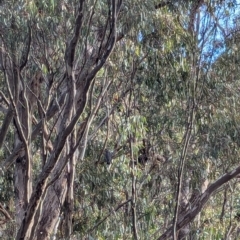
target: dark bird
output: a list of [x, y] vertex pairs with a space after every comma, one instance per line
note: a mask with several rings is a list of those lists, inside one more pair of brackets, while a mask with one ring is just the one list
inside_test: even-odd
[[112, 153], [107, 149], [105, 149], [105, 160], [108, 165], [110, 165], [112, 161]]

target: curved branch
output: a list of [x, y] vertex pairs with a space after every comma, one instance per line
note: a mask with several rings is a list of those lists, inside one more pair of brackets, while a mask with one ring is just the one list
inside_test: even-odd
[[[191, 209], [189, 209], [181, 214], [178, 219], [176, 227], [177, 232], [179, 230], [187, 224], [191, 222], [202, 209], [207, 202], [210, 198], [221, 186], [237, 176], [240, 172], [240, 166], [222, 176], [213, 183], [207, 188], [205, 192], [200, 195], [197, 198], [191, 206]], [[172, 226], [168, 228], [166, 232], [159, 237], [158, 240], [164, 240], [170, 238], [172, 233]]]

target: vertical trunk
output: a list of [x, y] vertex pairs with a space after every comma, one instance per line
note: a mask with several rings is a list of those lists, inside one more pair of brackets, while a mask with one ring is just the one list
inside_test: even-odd
[[[77, 156], [77, 153], [75, 153], [71, 158], [68, 164], [68, 173], [67, 194], [65, 202], [65, 223], [66, 221], [65, 228], [65, 236], [66, 238], [70, 236], [72, 234], [73, 228], [72, 223], [74, 207], [74, 184], [75, 168]], [[76, 142], [75, 139], [76, 136], [73, 132], [72, 137], [72, 146], [74, 146]]]
[[[69, 138], [69, 152], [72, 153], [68, 163], [67, 166], [68, 170], [68, 174], [67, 191], [65, 202], [65, 237], [67, 238], [71, 235], [73, 231], [73, 227], [72, 223], [74, 207], [74, 184], [75, 170], [76, 160], [78, 157], [78, 151], [74, 151], [74, 147], [77, 143], [76, 128], [74, 128], [70, 137]], [[76, 96], [77, 98], [76, 92], [76, 88], [75, 81], [73, 81], [72, 88], [73, 93], [75, 98], [73, 99], [72, 113], [73, 117], [76, 113]]]
[[[64, 210], [65, 222], [64, 220], [65, 228], [65, 232], [64, 234], [66, 238], [70, 236], [72, 232], [72, 222], [74, 202], [74, 183], [75, 167], [76, 159], [78, 159], [78, 152], [77, 150], [70, 159], [68, 163], [58, 180], [51, 186], [48, 189], [42, 205], [42, 209], [35, 236], [36, 240], [50, 239], [50, 237], [56, 237], [59, 221], [59, 217]], [[62, 152], [62, 156], [59, 162], [55, 168], [51, 176], [55, 176], [56, 172], [60, 169], [64, 161], [67, 154], [67, 150], [65, 150], [70, 148], [66, 147], [66, 149]], [[76, 140], [72, 139], [71, 145]], [[75, 138], [75, 134], [71, 136]], [[51, 236], [51, 233], [53, 233], [54, 236]], [[66, 144], [69, 146], [70, 144]]]
[[[14, 123], [16, 131], [15, 132], [15, 139], [14, 148], [20, 143], [24, 141], [23, 138], [25, 138], [25, 151], [16, 159], [15, 170], [15, 177], [14, 181], [15, 195], [16, 217], [17, 226], [20, 226], [26, 209], [27, 207], [32, 190], [31, 160], [30, 143], [29, 134], [31, 131], [31, 121], [29, 121], [29, 116], [30, 114], [28, 105], [23, 95], [25, 90], [21, 91], [19, 101], [17, 104], [17, 109], [18, 115], [15, 117], [18, 118], [19, 124], [16, 124], [17, 119], [14, 119]], [[21, 130], [19, 126], [20, 124], [22, 129]]]
[[35, 235], [33, 239], [40, 240], [45, 240], [50, 239], [52, 233], [59, 219], [65, 199], [67, 190], [67, 178], [68, 176], [67, 169], [65, 168], [58, 180], [48, 188], [47, 192], [41, 207], [43, 211], [40, 211], [40, 218], [37, 226], [37, 230]]
[[[65, 237], [68, 238], [72, 232], [72, 227], [73, 205], [74, 201], [73, 196], [73, 188], [75, 169], [75, 162], [78, 157], [76, 151], [75, 154], [73, 148], [76, 144], [76, 130], [74, 129], [71, 135], [67, 138], [64, 149], [62, 151], [61, 156], [51, 175], [52, 180], [65, 164], [66, 165], [60, 176], [55, 182], [55, 183], [48, 188], [46, 195], [42, 204], [42, 210], [40, 214], [40, 220], [38, 223], [36, 234], [34, 239], [38, 240], [45, 239], [55, 238], [57, 233], [58, 227], [60, 220], [61, 213], [64, 212], [65, 218]], [[59, 133], [62, 131], [61, 126], [61, 119], [59, 119], [56, 127]], [[71, 112], [68, 114], [70, 119], [75, 113], [75, 107], [73, 105]], [[72, 97], [74, 103], [75, 90], [71, 89], [74, 93]], [[68, 160], [68, 154], [73, 153], [71, 156]], [[66, 160], [68, 161], [67, 166], [66, 164]]]
[[16, 223], [18, 227], [20, 226], [24, 215], [26, 205], [25, 207], [24, 204], [24, 194], [25, 176], [25, 160], [24, 156], [22, 156], [17, 158], [15, 166], [14, 183], [15, 200], [16, 212]]
[[[66, 166], [66, 159], [69, 152], [69, 137], [68, 137], [63, 148], [59, 159], [50, 175], [50, 181], [55, 178], [55, 177], [60, 171], [60, 175], [53, 184], [50, 185], [42, 199], [42, 200], [38, 209], [39, 217], [36, 224], [32, 230], [33, 239], [40, 240], [50, 239], [55, 231], [59, 222], [59, 218], [63, 209], [64, 202], [66, 197], [67, 190], [68, 174], [68, 170]], [[59, 118], [56, 125], [56, 129], [59, 136], [61, 134], [63, 121], [62, 118]], [[71, 117], [71, 110], [67, 118], [70, 119]]]
[[[28, 132], [28, 125], [25, 124], [28, 122], [27, 116], [28, 106], [26, 106], [26, 99], [27, 98], [23, 99], [24, 96], [23, 91], [25, 90], [21, 84], [20, 74], [20, 70], [18, 66], [17, 51], [17, 43], [12, 41], [10, 49], [12, 61], [8, 63], [11, 71], [7, 72], [6, 80], [11, 101], [14, 113], [14, 117], [13, 124], [14, 122], [15, 132], [14, 147], [16, 147], [19, 143], [24, 141]], [[20, 226], [28, 203], [29, 184], [29, 176], [27, 176], [29, 168], [29, 163], [24, 152], [20, 157], [16, 159], [15, 172], [15, 178], [14, 183], [16, 214], [16, 222], [18, 227]], [[11, 22], [11, 27], [14, 31], [16, 22], [14, 17], [12, 17]], [[25, 141], [25, 153], [27, 145]]]
[[129, 138], [130, 140], [131, 162], [132, 164], [131, 169], [132, 167], [132, 199], [131, 203], [132, 219], [132, 224], [133, 238], [134, 240], [138, 240], [139, 239], [138, 236], [137, 219], [136, 208], [136, 174], [135, 176], [136, 167], [134, 163], [134, 158], [132, 142], [132, 137], [131, 133]]
[[[210, 170], [210, 160], [207, 159], [206, 163], [206, 167], [202, 181], [201, 186], [201, 193], [204, 193], [206, 190], [209, 184], [209, 178], [208, 178]], [[197, 217], [197, 227], [200, 228], [201, 222], [201, 212], [200, 212]]]
[[[180, 212], [184, 210], [188, 204], [189, 203], [188, 199], [189, 201], [190, 186], [189, 188], [190, 181], [190, 177], [185, 177], [185, 179], [183, 181], [180, 197], [179, 201], [180, 205]], [[185, 238], [188, 234], [190, 230], [190, 226], [191, 225], [187, 224], [180, 230], [178, 236], [178, 240], [181, 240]]]
[[[58, 122], [54, 126], [53, 134], [50, 136], [55, 138], [54, 148], [51, 152], [44, 165], [43, 170], [38, 177], [35, 190], [31, 196], [31, 200], [28, 205], [22, 220], [21, 226], [17, 234], [17, 239], [50, 239], [52, 234], [56, 228], [65, 200], [67, 208], [71, 211], [66, 213], [66, 221], [68, 229], [65, 234], [68, 235], [72, 232], [71, 226], [71, 222], [73, 207], [73, 185], [75, 166], [75, 161], [76, 155], [74, 155], [70, 161], [67, 169], [66, 165], [67, 161], [71, 158], [73, 149], [71, 144], [76, 143], [76, 139], [70, 141], [73, 131], [84, 109], [87, 99], [87, 94], [91, 83], [97, 73], [105, 63], [112, 51], [116, 41], [116, 30], [117, 10], [119, 10], [121, 1], [117, 4], [115, 0], [111, 0], [111, 15], [109, 27], [110, 33], [105, 44], [101, 45], [99, 49], [96, 48], [96, 58], [94, 57], [88, 61], [92, 64], [86, 66], [81, 70], [81, 74], [75, 79], [76, 74], [72, 71], [75, 59], [75, 53], [83, 22], [85, 0], [81, 0], [77, 9], [75, 25], [73, 36], [67, 45], [64, 58], [66, 65], [66, 77], [57, 90], [60, 94], [64, 94], [64, 107], [58, 109], [59, 113], [55, 119]], [[79, 98], [76, 97], [76, 88], [75, 84], [78, 84], [78, 88]], [[38, 225], [34, 224], [37, 220], [39, 214]], [[75, 110], [74, 103], [78, 103]], [[23, 193], [26, 195], [26, 186]], [[43, 148], [43, 156], [46, 153]], [[29, 177], [25, 179], [29, 182]], [[57, 180], [54, 178], [58, 176]]]

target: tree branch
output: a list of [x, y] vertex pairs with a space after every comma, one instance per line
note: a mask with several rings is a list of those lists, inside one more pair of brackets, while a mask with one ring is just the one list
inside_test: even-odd
[[89, 230], [86, 232], [90, 233], [100, 225], [110, 216], [111, 216], [111, 214], [117, 211], [126, 204], [132, 200], [133, 199], [129, 199], [124, 202], [120, 204], [107, 215], [101, 220], [93, 227]]
[[[197, 215], [199, 213], [210, 198], [221, 186], [237, 176], [240, 172], [240, 166], [229, 172], [227, 173], [218, 179], [207, 188], [205, 192], [201, 194], [191, 206], [191, 208], [184, 212], [179, 217], [177, 223], [176, 228], [177, 232], [179, 230], [187, 224], [191, 222]], [[163, 240], [167, 239], [171, 236], [172, 230], [172, 226], [168, 228], [166, 232], [159, 237], [158, 240]]]
[[70, 41], [69, 45], [66, 50], [65, 56], [65, 60], [67, 64], [67, 68], [71, 68], [66, 70], [70, 71], [69, 70], [72, 72], [73, 63], [75, 54], [75, 51], [79, 37], [81, 28], [83, 23], [83, 7], [85, 0], [80, 0], [80, 4], [78, 9], [78, 13], [75, 24], [75, 28], [74, 35]]
[[23, 49], [23, 51], [20, 62], [20, 71], [25, 67], [27, 63], [30, 50], [32, 35], [31, 27], [29, 23], [28, 25], [28, 29], [29, 33], [28, 32], [28, 37], [26, 45], [26, 47], [25, 52]]

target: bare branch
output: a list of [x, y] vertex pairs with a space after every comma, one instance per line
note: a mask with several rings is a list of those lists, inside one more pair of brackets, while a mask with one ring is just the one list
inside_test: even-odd
[[4, 215], [7, 220], [12, 220], [11, 216], [10, 215], [6, 209], [5, 209], [1, 203], [0, 204], [0, 212]]
[[[179, 230], [187, 224], [191, 222], [197, 215], [199, 213], [210, 198], [221, 186], [237, 176], [240, 172], [240, 166], [222, 176], [209, 186], [204, 193], [201, 194], [194, 202], [191, 206], [191, 208], [184, 212], [179, 216], [176, 228], [177, 232]], [[158, 238], [158, 240], [163, 240], [167, 239], [171, 236], [172, 232], [172, 227], [169, 227], [167, 231]]]

